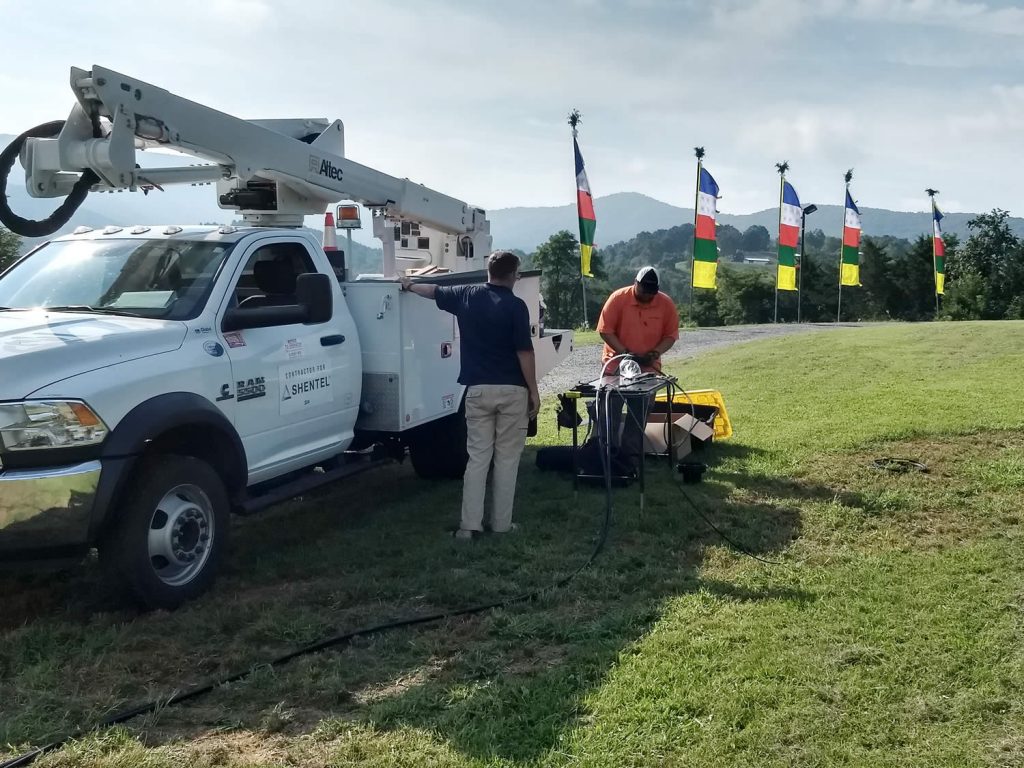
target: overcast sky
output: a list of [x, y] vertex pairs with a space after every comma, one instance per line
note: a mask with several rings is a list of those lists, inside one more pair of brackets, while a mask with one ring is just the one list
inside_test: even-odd
[[173, 3], [1, 0], [0, 133], [16, 133], [44, 121], [66, 117], [72, 103], [68, 67], [108, 66], [210, 106], [244, 117], [327, 117], [345, 120], [348, 157], [488, 208], [567, 204], [575, 199], [568, 113], [573, 106], [583, 112], [580, 140], [594, 195], [634, 190], [677, 205], [693, 206], [695, 144], [706, 147], [706, 165], [722, 187], [721, 211], [740, 214], [778, 205], [777, 161], [790, 161], [790, 179], [805, 202], [842, 204], [843, 172], [854, 168], [854, 196], [865, 206], [914, 211], [926, 208], [925, 186], [935, 187], [948, 210], [983, 211], [997, 206], [1024, 214], [1024, 3], [986, 0], [520, 0], [506, 2], [439, 0], [307, 1], [290, 8], [269, 0], [177, 0]]

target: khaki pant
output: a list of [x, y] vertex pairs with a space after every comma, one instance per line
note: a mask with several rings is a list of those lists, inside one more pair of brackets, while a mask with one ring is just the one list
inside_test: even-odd
[[491, 529], [497, 532], [508, 531], [511, 525], [518, 470], [528, 430], [528, 392], [525, 387], [510, 385], [474, 385], [467, 388], [465, 403], [466, 407], [468, 464], [465, 472], [461, 521], [462, 530], [482, 531], [487, 478], [493, 462]]

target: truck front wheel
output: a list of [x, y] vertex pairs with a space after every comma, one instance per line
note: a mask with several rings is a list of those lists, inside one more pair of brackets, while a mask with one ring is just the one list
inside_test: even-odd
[[206, 591], [212, 584], [227, 547], [229, 532], [229, 502], [223, 481], [210, 465], [194, 457], [167, 455], [148, 459], [137, 471], [119, 509], [115, 524], [101, 544], [101, 557], [119, 582], [127, 586], [146, 607], [172, 609]]

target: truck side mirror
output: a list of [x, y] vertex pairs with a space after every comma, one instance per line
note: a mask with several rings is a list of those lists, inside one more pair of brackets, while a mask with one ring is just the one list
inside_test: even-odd
[[329, 321], [333, 315], [333, 294], [330, 276], [318, 272], [298, 275], [296, 282], [296, 303], [291, 305], [271, 306], [262, 306], [254, 308], [231, 308], [226, 310], [222, 324], [222, 330], [226, 332], [247, 329], [299, 324], [319, 324]]
[[333, 315], [333, 292], [330, 276], [320, 273], [307, 273], [297, 276], [296, 291], [298, 302], [306, 311], [305, 324], [319, 324], [329, 321]]
[[307, 323], [308, 313], [304, 307], [295, 304], [280, 306], [268, 306], [249, 309], [241, 308], [230, 308], [226, 310], [221, 327], [223, 332]]

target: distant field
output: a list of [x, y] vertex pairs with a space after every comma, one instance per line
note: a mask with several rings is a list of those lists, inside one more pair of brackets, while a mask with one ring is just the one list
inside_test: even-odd
[[600, 345], [602, 341], [599, 335], [596, 331], [586, 330], [576, 330], [574, 333], [574, 342], [577, 347]]
[[[651, 463], [646, 510], [641, 515], [636, 487], [618, 490], [607, 551], [578, 579], [534, 602], [442, 625], [361, 639], [346, 649], [296, 661], [205, 697], [67, 747], [39, 764], [80, 766], [564, 766], [1019, 766], [1024, 764], [1024, 552], [1024, 420], [1019, 381], [1024, 365], [1024, 322], [901, 325], [828, 331], [744, 344], [669, 366], [680, 378], [722, 390], [736, 430], [735, 439], [713, 446], [705, 483], [684, 490], [714, 525], [772, 566], [735, 552], [693, 512], [668, 467]], [[575, 501], [569, 479], [536, 472], [530, 455], [523, 461], [517, 534], [458, 545], [442, 533], [458, 517], [459, 485], [423, 484], [404, 465], [365, 476], [341, 491], [318, 495], [238, 524], [229, 569], [211, 595], [174, 613], [138, 615], [114, 606], [94, 565], [56, 576], [0, 579], [0, 756], [7, 756], [133, 702], [160, 696], [336, 632], [406, 615], [465, 605], [546, 585], [585, 560], [601, 527], [603, 496], [586, 488]], [[927, 463], [929, 472], [892, 473], [872, 467], [873, 458], [904, 456]], [[569, 439], [554, 429], [549, 404], [535, 446]]]

